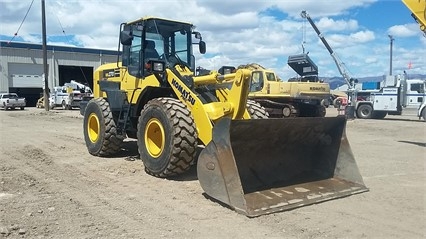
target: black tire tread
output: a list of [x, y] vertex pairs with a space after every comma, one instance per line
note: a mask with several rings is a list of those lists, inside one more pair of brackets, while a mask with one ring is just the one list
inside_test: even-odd
[[269, 118], [269, 115], [265, 108], [255, 101], [251, 100], [247, 100], [247, 109], [252, 119], [264, 119]]
[[113, 119], [113, 116], [108, 103], [104, 98], [94, 98], [95, 103], [98, 105], [102, 112], [103, 116], [105, 120], [105, 136], [103, 140], [102, 147], [98, 152], [92, 155], [105, 157], [107, 156], [111, 156], [118, 153], [121, 149], [122, 144], [125, 136], [117, 134], [117, 128]]
[[[152, 172], [147, 168], [144, 170], [149, 174], [158, 177], [164, 178], [181, 174], [187, 171], [190, 167], [195, 158], [197, 143], [198, 138], [194, 120], [191, 113], [183, 103], [176, 99], [172, 98], [156, 98], [151, 101], [160, 101], [165, 107], [170, 120], [173, 122], [173, 127], [174, 131], [172, 147], [172, 154], [168, 165], [165, 170], [159, 173]], [[139, 149], [144, 146], [140, 144]]]
[[[361, 119], [371, 119], [373, 114], [373, 110], [371, 106], [367, 104], [363, 104], [365, 105], [360, 105], [357, 110], [356, 113], [357, 113], [357, 117]], [[363, 108], [369, 108], [370, 112], [369, 114], [365, 115], [364, 116], [362, 112]]]

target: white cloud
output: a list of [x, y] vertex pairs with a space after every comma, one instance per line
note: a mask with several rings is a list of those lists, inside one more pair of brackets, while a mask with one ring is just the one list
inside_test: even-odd
[[276, 1], [275, 4], [278, 8], [286, 12], [291, 16], [298, 18], [301, 10], [305, 10], [313, 17], [332, 16], [341, 15], [342, 13], [346, 14], [348, 10], [353, 8], [360, 7], [366, 7], [377, 1], [375, 0], [360, 0], [354, 1], [318, 0], [314, 1], [306, 0], [301, 0], [297, 1], [291, 0], [283, 0], [279, 1]]
[[364, 62], [366, 64], [370, 64], [379, 62], [377, 61], [379, 60], [375, 57], [367, 57]]
[[413, 23], [411, 24], [397, 25], [393, 26], [388, 29], [388, 33], [393, 36], [398, 37], [409, 37], [414, 36], [418, 34], [420, 30], [418, 24]]
[[351, 19], [347, 21], [341, 20], [334, 20], [330, 18], [322, 18], [315, 24], [321, 29], [325, 29], [322, 31], [350, 31], [357, 30], [359, 26], [358, 27], [358, 22], [355, 20]]
[[351, 36], [349, 36], [354, 43], [365, 43], [374, 40], [375, 38], [374, 32], [370, 31], [358, 31], [360, 32], [356, 32], [349, 35]]
[[[227, 1], [219, 0], [149, 1], [123, 0], [94, 0], [90, 1], [78, 0], [46, 0], [47, 32], [51, 44], [69, 45], [74, 44], [85, 47], [116, 50], [118, 42], [119, 24], [147, 16], [154, 16], [192, 22], [202, 34], [207, 44], [207, 55], [195, 54], [198, 65], [211, 69], [216, 69], [223, 65], [237, 65], [256, 62], [273, 69], [284, 79], [296, 74], [286, 65], [288, 55], [302, 53], [302, 41], [319, 68], [322, 76], [340, 76], [332, 59], [314, 31], [300, 16], [301, 10], [307, 10], [328, 42], [357, 77], [382, 74], [388, 68], [389, 42], [386, 35], [380, 37], [386, 29], [382, 29], [380, 33], [364, 25], [357, 18], [356, 12], [367, 8], [376, 0], [342, 1], [316, 0], [273, 0], [269, 1], [257, 0], [246, 1], [240, 0]], [[395, 68], [405, 66], [410, 59], [417, 68], [415, 70], [421, 71], [420, 63], [424, 60], [426, 43], [417, 26], [408, 14], [406, 24], [389, 27], [388, 33], [400, 38], [409, 39], [418, 43], [401, 47], [402, 41], [398, 39], [399, 48], [395, 49]], [[31, 1], [0, 0], [1, 17], [0, 34], [11, 38], [18, 28]], [[18, 34], [24, 41], [41, 43], [41, 10], [39, 1], [34, 1], [33, 6]], [[271, 11], [280, 12], [280, 16], [270, 16]], [[60, 40], [53, 41], [61, 36]]]

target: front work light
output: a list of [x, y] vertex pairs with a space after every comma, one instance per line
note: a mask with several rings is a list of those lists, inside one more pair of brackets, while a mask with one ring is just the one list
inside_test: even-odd
[[145, 69], [150, 73], [164, 73], [165, 69], [165, 62], [163, 61], [153, 60], [149, 60], [145, 65]]

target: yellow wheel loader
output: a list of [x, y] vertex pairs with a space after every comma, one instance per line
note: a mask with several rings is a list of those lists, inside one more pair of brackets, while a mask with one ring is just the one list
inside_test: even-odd
[[[195, 59], [192, 52], [193, 45], [198, 45], [200, 53], [205, 53], [206, 44], [191, 23], [149, 17], [121, 24], [120, 31], [121, 54], [117, 62], [100, 66], [94, 73], [94, 99], [86, 98], [81, 105], [81, 113], [84, 117], [84, 136], [89, 154], [106, 157], [120, 152], [124, 137], [136, 138], [139, 153], [147, 173], [157, 177], [169, 177], [183, 173], [196, 162], [198, 178], [202, 188], [210, 198], [220, 201], [242, 214], [252, 217], [302, 206], [366, 191], [365, 187], [344, 133], [346, 121], [343, 117], [330, 118], [282, 119], [268, 119], [266, 110], [256, 103], [247, 100], [251, 71], [242, 68], [232, 74], [222, 75], [215, 73], [203, 76], [195, 76]], [[206, 146], [196, 158], [196, 149], [200, 145]]]

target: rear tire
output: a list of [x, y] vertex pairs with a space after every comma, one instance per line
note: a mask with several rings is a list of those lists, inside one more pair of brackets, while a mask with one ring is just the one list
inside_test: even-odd
[[147, 173], [157, 177], [167, 177], [177, 175], [187, 171], [190, 167], [195, 158], [198, 138], [194, 121], [191, 113], [183, 103], [176, 99], [172, 98], [157, 98], [148, 102], [142, 110], [139, 118], [137, 127], [138, 149]]
[[251, 100], [247, 100], [247, 109], [250, 115], [251, 119], [262, 119], [269, 118], [269, 115], [265, 108], [255, 101]]
[[90, 154], [97, 156], [110, 156], [115, 154], [120, 151], [124, 136], [117, 133], [117, 128], [114, 120], [113, 115], [110, 109], [109, 104], [104, 98], [94, 98], [88, 102], [85, 110], [84, 117], [84, 136], [87, 148]]
[[364, 105], [360, 105], [357, 110], [357, 117], [361, 119], [371, 119], [372, 117], [373, 110], [372, 106], [367, 104], [362, 104]]

